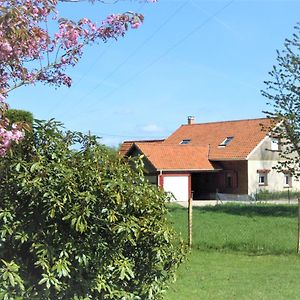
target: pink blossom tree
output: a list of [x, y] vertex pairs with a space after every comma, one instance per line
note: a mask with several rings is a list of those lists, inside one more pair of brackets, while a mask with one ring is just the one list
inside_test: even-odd
[[[22, 86], [39, 82], [56, 86], [64, 85], [70, 87], [73, 82], [66, 72], [68, 67], [76, 65], [83, 53], [85, 46], [101, 41], [105, 42], [110, 39], [117, 39], [123, 36], [129, 28], [137, 29], [143, 21], [143, 16], [137, 13], [129, 12], [110, 15], [99, 25], [86, 18], [75, 21], [64, 18], [59, 18], [57, 8], [58, 0], [9, 0], [0, 2], [0, 156], [4, 155], [13, 141], [19, 141], [24, 135], [21, 125], [15, 124], [9, 127], [9, 120], [4, 116], [8, 106], [6, 99], [11, 91]], [[57, 29], [56, 33], [51, 34], [48, 29], [48, 24], [55, 22]], [[154, 2], [157, 0], [143, 0], [147, 2]], [[65, 2], [74, 2], [71, 0], [61, 0]]]

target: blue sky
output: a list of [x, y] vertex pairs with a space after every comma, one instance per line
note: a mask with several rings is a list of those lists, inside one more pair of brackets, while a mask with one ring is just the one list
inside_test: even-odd
[[276, 59], [276, 49], [282, 49], [284, 39], [292, 35], [293, 27], [300, 18], [300, 1], [273, 1], [269, 0], [245, 1], [160, 0], [157, 4], [146, 4], [136, 1], [120, 1], [115, 4], [64, 3], [59, 6], [61, 15], [74, 18], [88, 17], [99, 22], [111, 13], [130, 11], [142, 12], [145, 16], [145, 23], [137, 30], [131, 30], [120, 40], [92, 46], [88, 48], [79, 64], [68, 72], [73, 79], [73, 86], [69, 89], [64, 87], [57, 89], [41, 85], [21, 88], [10, 94], [8, 101], [12, 108], [30, 110], [38, 120], [55, 118], [63, 122], [68, 129], [92, 133], [102, 137], [105, 144], [117, 146], [122, 140], [164, 138], [185, 122], [189, 114], [195, 116], [197, 122], [204, 122], [264, 117], [262, 111], [266, 109], [266, 100], [262, 97], [260, 92]]

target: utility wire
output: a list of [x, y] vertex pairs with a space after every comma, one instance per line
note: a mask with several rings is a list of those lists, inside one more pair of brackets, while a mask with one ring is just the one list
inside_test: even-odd
[[88, 74], [91, 70], [95, 68], [95, 64], [104, 56], [111, 46], [113, 42], [111, 39], [108, 45], [100, 54], [90, 65], [87, 71], [76, 81], [74, 85], [71, 86], [71, 88], [75, 88]]
[[[101, 96], [100, 100], [104, 100], [112, 95], [117, 91], [128, 84], [129, 83], [142, 74], [151, 67], [158, 62], [167, 55], [175, 48], [177, 47], [184, 42], [202, 28], [219, 14], [231, 5], [232, 5], [235, 0], [232, 0], [228, 2], [213, 14], [209, 16], [201, 23], [192, 30], [182, 38], [175, 43], [164, 52], [152, 61], [142, 69], [136, 73], [127, 80], [117, 87], [102, 97]], [[98, 111], [101, 109], [92, 109], [94, 110], [90, 110], [83, 112], [80, 113], [83, 114]], [[85, 98], [87, 94], [82, 98]]]
[[175, 15], [179, 13], [179, 11], [190, 1], [187, 1], [180, 5], [173, 14], [168, 17], [166, 21], [161, 24], [149, 37], [145, 40], [129, 55], [114, 69], [98, 84], [91, 90], [80, 99], [81, 100], [85, 98], [89, 95], [95, 90], [103, 84], [106, 80], [110, 78], [123, 66], [133, 57], [135, 56], [135, 54], [139, 52], [141, 48], [142, 48], [159, 32]]
[[152, 38], [156, 36], [156, 34], [172, 20], [188, 3], [191, 0], [187, 0], [176, 9], [159, 27], [146, 39], [134, 50], [117, 66], [99, 83], [86, 93], [77, 101], [85, 100], [84, 99], [91, 94], [110, 78], [121, 68], [133, 57], [140, 51], [140, 49], [144, 47]]
[[[71, 87], [73, 89], [89, 74], [91, 70], [95, 68], [95, 64], [105, 55], [111, 46], [113, 42], [111, 39], [110, 42], [105, 44], [105, 45], [109, 44], [108, 45], [96, 58], [90, 65], [88, 69]], [[59, 98], [52, 107], [51, 111], [50, 109], [50, 114], [52, 113], [54, 109], [57, 109], [57, 107], [59, 104], [61, 100], [61, 99], [64, 100], [72, 91], [71, 92], [70, 89], [62, 96], [62, 98]], [[144, 6], [145, 6], [146, 2], [145, 2], [140, 5], [140, 9], [138, 10], [143, 10]], [[66, 0], [67, 3], [70, 0]], [[75, 0], [76, 3], [79, 0]], [[62, 112], [61, 111], [59, 115], [61, 115]], [[117, 2], [119, 1], [117, 0], [116, 0]], [[64, 0], [59, 0], [62, 1]]]
[[[77, 82], [74, 86], [71, 87], [73, 87], [77, 86], [88, 73], [93, 69], [94, 69], [95, 65], [96, 62], [99, 58], [95, 60], [94, 63], [91, 64], [90, 67], [87, 72], [84, 73], [84, 74]], [[103, 52], [100, 56], [100, 57], [104, 56], [102, 55], [105, 54], [112, 44], [112, 40], [109, 45]], [[141, 6], [140, 9], [141, 10], [143, 9], [146, 3], [145, 1]], [[117, 1], [119, 0], [115, 0]]]
[[49, 114], [52, 114], [54, 110], [56, 110], [58, 106], [60, 106], [61, 101], [63, 101], [72, 91], [69, 89], [76, 87], [91, 70], [95, 67], [95, 63], [101, 59], [106, 53], [111, 46], [112, 45], [112, 41], [109, 43], [104, 44], [107, 45], [105, 48], [90, 65], [87, 71], [73, 84], [72, 84], [71, 88], [69, 88], [63, 96], [58, 98], [57, 101], [55, 101], [50, 109]]

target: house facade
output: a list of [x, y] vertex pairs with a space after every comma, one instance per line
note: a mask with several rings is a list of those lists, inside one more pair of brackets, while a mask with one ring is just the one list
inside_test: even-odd
[[193, 117], [189, 117], [187, 124], [181, 126], [165, 140], [147, 141], [128, 141], [123, 143], [123, 155], [130, 156], [143, 155], [146, 176], [150, 182], [173, 194], [175, 199], [179, 201], [186, 201], [190, 196], [194, 199], [215, 199], [217, 194], [247, 196], [255, 194], [262, 190], [281, 191], [286, 189], [295, 190], [300, 190], [300, 183], [294, 180], [288, 172], [277, 172], [274, 168], [279, 161], [280, 141], [274, 137], [269, 136], [268, 132], [261, 129], [273, 126], [271, 120], [266, 118], [195, 124]]

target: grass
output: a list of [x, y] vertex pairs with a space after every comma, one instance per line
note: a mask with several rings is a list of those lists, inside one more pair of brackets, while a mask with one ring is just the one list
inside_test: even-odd
[[[282, 205], [238, 205], [234, 204], [211, 207], [198, 207], [193, 209], [193, 250], [179, 269], [177, 282], [171, 286], [166, 295], [165, 300], [198, 299], [298, 299], [300, 291], [299, 279], [300, 269], [300, 258], [295, 254], [297, 238], [297, 207]], [[170, 216], [176, 230], [182, 233], [183, 237], [187, 237], [187, 209], [175, 205], [170, 205]]]
[[269, 200], [273, 200], [284, 199], [288, 201], [290, 199], [298, 199], [300, 192], [298, 191], [291, 191], [288, 189], [289, 190], [280, 191], [276, 192], [274, 191], [262, 190], [255, 194], [255, 196], [256, 200], [260, 201]]

